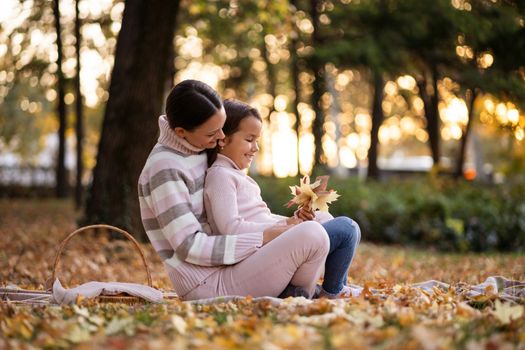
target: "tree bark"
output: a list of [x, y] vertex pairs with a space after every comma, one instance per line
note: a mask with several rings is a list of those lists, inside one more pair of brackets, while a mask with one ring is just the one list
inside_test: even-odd
[[[262, 34], [263, 38], [261, 49], [262, 56], [264, 61], [266, 65], [267, 81], [267, 92], [271, 95], [274, 100], [277, 94], [276, 89], [276, 82], [275, 65], [271, 63], [267, 46], [265, 40], [265, 38], [268, 33], [266, 28], [263, 28]], [[270, 108], [270, 114], [275, 110], [274, 103]]]
[[431, 106], [431, 111], [430, 118], [427, 118], [427, 130], [429, 137], [429, 141], [434, 165], [439, 165], [440, 157], [440, 126], [439, 103], [439, 99], [438, 82], [439, 76], [437, 68], [434, 63], [432, 66], [432, 75], [433, 93], [430, 98]]
[[83, 101], [80, 86], [80, 73], [81, 67], [80, 58], [81, 36], [80, 30], [81, 26], [79, 15], [79, 0], [75, 0], [75, 34], [76, 40], [75, 45], [77, 65], [75, 80], [74, 79], [75, 87], [75, 94], [76, 98], [75, 102], [76, 112], [76, 172], [75, 199], [75, 203], [77, 210], [82, 206], [83, 198], [82, 176], [84, 171], [83, 154], [83, 142], [84, 136], [83, 119]]
[[455, 170], [454, 175], [455, 178], [460, 178], [463, 174], [463, 170], [464, 164], [466, 157], [466, 150], [471, 129], [471, 125], [473, 120], [474, 108], [475, 99], [477, 98], [478, 92], [474, 89], [468, 89], [466, 93], [467, 100], [468, 106], [468, 119], [460, 141], [460, 147]]
[[[324, 74], [324, 68], [322, 62], [317, 58], [315, 57], [309, 61], [313, 75], [314, 73], [313, 92], [311, 98], [311, 103], [315, 113], [315, 117], [312, 126], [312, 131], [314, 138], [315, 147], [314, 160], [314, 172], [324, 172], [323, 160], [322, 137], [324, 133], [324, 114], [321, 103], [321, 98], [325, 91]], [[310, 16], [313, 24], [312, 43], [314, 49], [321, 44], [319, 29], [320, 25], [317, 0], [310, 0]]]
[[420, 96], [423, 101], [424, 109], [424, 113], [426, 121], [426, 127], [429, 138], [428, 142], [434, 165], [438, 165], [440, 156], [439, 149], [440, 134], [439, 133], [439, 113], [438, 109], [439, 97], [437, 94], [437, 70], [432, 79], [434, 93], [430, 96], [427, 91], [427, 80], [423, 71], [423, 78], [417, 80], [418, 87]]
[[57, 198], [63, 198], [67, 196], [68, 192], [68, 187], [67, 170], [65, 165], [66, 149], [66, 145], [65, 134], [67, 125], [66, 116], [66, 107], [64, 99], [65, 93], [65, 80], [62, 68], [63, 55], [62, 52], [62, 42], [60, 18], [60, 0], [54, 0], [53, 8], [55, 23], [55, 28], [57, 36], [57, 49], [58, 53], [56, 62], [57, 66], [57, 108], [59, 124], [58, 137], [59, 142], [58, 147], [58, 152], [56, 168], [56, 185], [55, 190]]
[[155, 142], [158, 128], [157, 119], [161, 111], [166, 83], [170, 74], [169, 59], [179, 5], [179, 1], [167, 0], [148, 1], [144, 0], [128, 0], [125, 7], [121, 30], [119, 34], [107, 105], [105, 113], [92, 185], [87, 203], [84, 223], [102, 222], [118, 226], [131, 231], [140, 238], [146, 238], [141, 223], [137, 191], [138, 178], [149, 153]]
[[377, 165], [378, 152], [379, 148], [379, 140], [378, 135], [379, 129], [384, 119], [384, 115], [382, 107], [384, 84], [384, 80], [381, 73], [377, 71], [373, 73], [374, 87], [374, 92], [372, 110], [371, 142], [368, 154], [368, 166], [367, 179], [379, 179], [379, 169]]
[[[291, 65], [290, 69], [292, 81], [292, 87], [294, 91], [294, 98], [292, 102], [292, 111], [296, 117], [295, 130], [297, 141], [297, 170], [298, 168], [297, 176], [301, 178], [300, 155], [300, 137], [301, 119], [298, 108], [298, 105], [300, 101], [300, 85], [299, 76], [300, 72], [298, 56], [297, 55], [298, 32], [294, 22], [290, 25], [294, 28], [290, 36], [290, 61]], [[291, 0], [290, 3], [293, 8], [293, 12], [292, 18], [295, 19], [295, 14], [298, 8], [297, 0]]]

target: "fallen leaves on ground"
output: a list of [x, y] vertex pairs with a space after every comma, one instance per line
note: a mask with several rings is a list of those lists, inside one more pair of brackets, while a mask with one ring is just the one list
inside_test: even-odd
[[[288, 298], [277, 306], [266, 300], [258, 301], [251, 298], [208, 305], [194, 305], [175, 300], [159, 305], [132, 305], [101, 303], [84, 300], [73, 306], [31, 305], [0, 302], [0, 348], [68, 348], [74, 346], [78, 348], [139, 349], [170, 348], [323, 349], [376, 348], [402, 349], [497, 348], [525, 348], [525, 312], [523, 304], [502, 302], [488, 290], [484, 299], [471, 299], [462, 292], [466, 284], [478, 284], [493, 275], [502, 275], [515, 280], [525, 280], [525, 258], [517, 254], [447, 254], [413, 249], [362, 244], [350, 270], [349, 282], [366, 287], [360, 297], [336, 300], [307, 300], [303, 298]], [[56, 247], [62, 238], [75, 229], [75, 213], [67, 201], [0, 201], [0, 272], [3, 286], [11, 284], [30, 289], [41, 289], [50, 275]], [[58, 275], [65, 284], [73, 285], [93, 280], [115, 280], [142, 283], [146, 277], [136, 272], [143, 270], [140, 259], [129, 242], [109, 240], [104, 234], [94, 234], [71, 240], [61, 260]], [[160, 261], [150, 246], [145, 243], [144, 248], [156, 288], [170, 289], [170, 283], [165, 275]], [[409, 285], [429, 279], [439, 280], [452, 284], [448, 291], [435, 287], [431, 293]], [[380, 296], [369, 292], [373, 289], [382, 289]]]

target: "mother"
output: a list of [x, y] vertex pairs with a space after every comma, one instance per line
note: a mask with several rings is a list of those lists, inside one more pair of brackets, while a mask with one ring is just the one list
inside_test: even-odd
[[228, 295], [278, 296], [289, 284], [303, 288], [311, 297], [329, 251], [330, 242], [325, 230], [318, 222], [310, 221], [294, 225], [272, 227], [264, 231], [235, 235], [213, 235], [209, 229], [203, 203], [203, 189], [207, 160], [206, 149], [213, 149], [224, 137], [222, 130], [226, 117], [220, 97], [211, 87], [199, 81], [187, 80], [175, 86], [166, 100], [166, 115], [159, 118], [160, 135], [157, 143], [151, 152], [140, 176], [138, 187], [142, 221], [147, 234], [153, 246], [160, 256], [177, 293], [182, 299], [189, 300], [213, 296]]

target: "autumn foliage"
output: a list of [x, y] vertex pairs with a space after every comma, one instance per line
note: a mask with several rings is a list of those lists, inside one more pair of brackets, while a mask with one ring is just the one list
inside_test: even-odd
[[[517, 280], [525, 280], [525, 257], [515, 254], [445, 254], [433, 251], [371, 245], [364, 243], [360, 247], [349, 273], [349, 282], [366, 287], [360, 297], [331, 301], [323, 299], [312, 302], [302, 298], [288, 298], [278, 305], [269, 300], [260, 301], [249, 297], [235, 301], [201, 305], [195, 305], [177, 300], [158, 305], [101, 304], [84, 300], [73, 306], [39, 306], [6, 302], [0, 304], [0, 348], [68, 348], [74, 345], [84, 348], [101, 347], [113, 349], [141, 348], [191, 348], [340, 349], [373, 347], [399, 349], [429, 348], [433, 349], [523, 347], [525, 340], [525, 319], [524, 300], [512, 303], [500, 300], [493, 289], [476, 298], [469, 298], [462, 291], [466, 285], [482, 283], [488, 276], [500, 275]], [[64, 236], [75, 229], [75, 214], [70, 203], [62, 201], [5, 201], [0, 201], [0, 234], [4, 237], [0, 242], [0, 269], [2, 286], [15, 285], [30, 289], [41, 289], [49, 275], [56, 246]], [[132, 246], [126, 241], [108, 239], [106, 231], [72, 240], [65, 250], [57, 275], [63, 283], [71, 286], [91, 280], [114, 280], [144, 283], [143, 267]], [[160, 261], [149, 244], [143, 244], [153, 274], [154, 286], [170, 290], [169, 281], [165, 275]], [[409, 284], [431, 279], [439, 280], [452, 284], [449, 290], [438, 289], [424, 293]], [[380, 295], [372, 293], [373, 289], [381, 289]]]

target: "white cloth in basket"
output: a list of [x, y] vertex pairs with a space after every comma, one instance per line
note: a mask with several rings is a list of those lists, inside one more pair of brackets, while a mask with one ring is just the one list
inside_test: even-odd
[[132, 296], [138, 297], [150, 302], [157, 303], [163, 301], [163, 296], [162, 292], [154, 288], [140, 284], [117, 282], [95, 282], [97, 281], [88, 282], [74, 288], [65, 289], [61, 284], [57, 277], [53, 284], [52, 302], [53, 301], [59, 304], [68, 304], [75, 303], [78, 295], [90, 298], [102, 295], [116, 295], [120, 293], [126, 293]]

